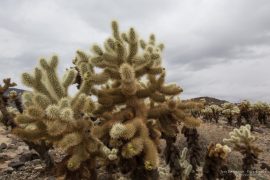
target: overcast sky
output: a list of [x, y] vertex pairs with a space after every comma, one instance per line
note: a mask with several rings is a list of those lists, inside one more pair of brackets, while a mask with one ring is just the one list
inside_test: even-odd
[[151, 33], [155, 33], [158, 41], [165, 43], [164, 64], [167, 70], [167, 82], [177, 82], [184, 90], [182, 99], [200, 96], [209, 96], [232, 101], [247, 99], [254, 101], [260, 100], [270, 102], [270, 0], [112, 0], [6, 0], [0, 0], [0, 79], [10, 77], [22, 87], [20, 80], [21, 73], [32, 70], [37, 64], [39, 57], [48, 57], [56, 53], [60, 56], [62, 72], [67, 67], [69, 67], [77, 49], [88, 50], [92, 43], [101, 43], [111, 33], [110, 22], [115, 19], [119, 21], [121, 30], [127, 31], [130, 26], [135, 28], [144, 39]]

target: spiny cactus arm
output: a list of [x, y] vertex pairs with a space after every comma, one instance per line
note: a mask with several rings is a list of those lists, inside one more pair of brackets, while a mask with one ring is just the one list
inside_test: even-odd
[[142, 138], [141, 137], [137, 137], [132, 139], [128, 143], [124, 145], [121, 151], [121, 155], [125, 158], [131, 158], [139, 154], [143, 151], [144, 146], [144, 142]]
[[183, 180], [187, 180], [192, 170], [192, 166], [187, 160], [187, 153], [188, 149], [185, 147], [182, 151], [180, 156], [179, 163], [181, 167], [182, 172], [181, 173], [182, 175], [181, 176]]
[[5, 91], [9, 89], [11, 87], [13, 87], [17, 85], [16, 83], [10, 81], [12, 80], [9, 78], [5, 78], [7, 79], [3, 79], [4, 86], [0, 85], [0, 94], [3, 95]]
[[73, 151], [72, 155], [68, 161], [67, 166], [69, 170], [73, 170], [73, 171], [79, 168], [82, 162], [86, 160], [88, 157], [89, 159], [89, 154], [87, 153], [86, 148], [82, 145], [78, 146], [76, 146]]
[[56, 72], [56, 70], [58, 63], [58, 57], [56, 56], [52, 56], [51, 60], [48, 63], [45, 59], [41, 59], [40, 61], [40, 65], [45, 74], [47, 79], [50, 84], [49, 89], [50, 87], [51, 92], [53, 92], [56, 96], [59, 100], [60, 99], [66, 96], [66, 94], [62, 85], [60, 82]]
[[170, 112], [170, 111], [166, 105], [162, 104], [161, 105], [157, 105], [153, 107], [150, 108], [148, 112], [148, 118], [152, 118], [156, 119], [161, 117], [162, 115], [169, 114]]
[[110, 135], [113, 139], [117, 139], [122, 138], [127, 140], [132, 138], [139, 129], [142, 131], [144, 130], [143, 126], [143, 122], [142, 119], [138, 118], [135, 118], [131, 120], [124, 124], [120, 123], [117, 123], [113, 125], [111, 130], [110, 131]]
[[138, 42], [138, 36], [135, 31], [134, 28], [130, 28], [128, 35], [129, 35], [128, 37], [123, 34], [122, 35], [123, 39], [127, 42], [128, 42], [129, 48], [129, 53], [127, 58], [127, 62], [130, 64], [132, 63], [133, 57], [137, 54], [139, 45]]
[[65, 151], [66, 151], [72, 147], [73, 147], [81, 143], [83, 139], [82, 135], [78, 132], [71, 132], [73, 133], [66, 134], [60, 141], [56, 143], [56, 145]]
[[68, 87], [74, 83], [77, 75], [77, 71], [75, 69], [71, 69], [67, 71], [66, 72], [64, 76], [62, 81], [62, 85], [64, 89], [64, 92], [67, 96], [68, 92]]
[[13, 133], [17, 135], [23, 139], [32, 141], [36, 140], [40, 140], [45, 137], [47, 136], [46, 130], [46, 126], [44, 126], [44, 124], [40, 122], [32, 122], [23, 127], [17, 127], [12, 130], [12, 134]]
[[180, 109], [184, 110], [188, 109], [186, 110], [197, 108], [203, 108], [203, 104], [199, 102], [189, 101], [181, 101], [177, 103], [177, 108]]
[[157, 168], [159, 164], [159, 160], [157, 148], [153, 141], [149, 138], [146, 138], [144, 141], [144, 150], [143, 150], [145, 155], [144, 158], [144, 165], [146, 170], [152, 170]]
[[168, 85], [164, 85], [160, 87], [159, 92], [161, 92], [163, 94], [167, 95], [174, 96], [181, 93], [182, 91], [183, 93], [183, 89], [182, 89], [174, 84], [170, 84]]
[[23, 73], [22, 76], [22, 81], [24, 84], [25, 85], [34, 89], [35, 91], [45, 95], [50, 98], [51, 101], [56, 102], [57, 102], [57, 100], [49, 91], [44, 83], [43, 81], [42, 83], [42, 78], [44, 78], [40, 69], [36, 68], [35, 67], [35, 71], [34, 76], [31, 75], [27, 73]]

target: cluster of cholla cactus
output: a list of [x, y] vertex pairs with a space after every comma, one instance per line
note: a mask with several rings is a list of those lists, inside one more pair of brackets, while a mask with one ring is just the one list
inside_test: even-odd
[[234, 129], [230, 134], [229, 133], [230, 137], [229, 139], [225, 139], [223, 140], [224, 142], [229, 144], [232, 146], [233, 150], [240, 152], [243, 156], [243, 160], [242, 169], [243, 171], [241, 179], [244, 180], [248, 180], [253, 167], [257, 163], [258, 157], [261, 151], [258, 146], [256, 146], [255, 142], [257, 138], [251, 134], [251, 126], [248, 124], [244, 126], [242, 126], [238, 129]]
[[203, 107], [205, 108], [203, 109], [202, 110], [202, 114], [204, 118], [205, 119], [211, 122], [213, 118], [215, 122], [218, 123], [220, 117], [222, 112], [222, 108], [218, 105], [214, 104], [211, 105]]
[[[192, 105], [194, 106], [190, 107], [190, 111], [193, 116], [193, 117], [198, 118], [203, 114], [201, 113], [205, 106], [206, 101], [204, 100], [206, 99], [201, 99], [197, 102], [189, 101], [194, 104]], [[188, 100], [187, 102], [189, 102]]]
[[[233, 125], [235, 124], [239, 127], [244, 124], [250, 124], [251, 126], [251, 130], [257, 120], [259, 124], [261, 124], [268, 125], [268, 120], [270, 113], [270, 105], [264, 102], [258, 102], [253, 104], [250, 102], [246, 100], [244, 100], [237, 104], [227, 102], [221, 105], [222, 106], [215, 105], [205, 106], [202, 110], [201, 108], [201, 113], [203, 117], [203, 119], [210, 121], [210, 123], [213, 118], [217, 123], [220, 117], [224, 117], [227, 121], [229, 125]], [[234, 124], [234, 120], [236, 120], [236, 121]], [[243, 119], [245, 120], [243, 123]]]
[[24, 107], [24, 111], [15, 118], [16, 126], [13, 132], [22, 138], [34, 142], [41, 142], [45, 143], [49, 146], [60, 148], [67, 153], [67, 157], [65, 158], [67, 170], [64, 174], [67, 178], [75, 176], [77, 178], [83, 178], [78, 175], [85, 175], [85, 172], [76, 172], [79, 171], [84, 171], [86, 168], [90, 172], [87, 176], [87, 178], [96, 176], [95, 173], [95, 162], [96, 156], [103, 156], [111, 160], [116, 159], [117, 150], [110, 150], [98, 139], [93, 134], [94, 125], [89, 116], [95, 107], [94, 103], [87, 94], [90, 94], [90, 87], [95, 84], [86, 80], [78, 91], [76, 95], [72, 96], [68, 95], [68, 87], [74, 82], [77, 72], [74, 70], [68, 70], [61, 80], [57, 75], [56, 69], [57, 71], [58, 60], [57, 56], [53, 56], [49, 61], [42, 59], [40, 61], [40, 66], [35, 68], [34, 74], [24, 73], [22, 76], [23, 83], [32, 89], [32, 91], [24, 93], [22, 98]]
[[237, 123], [239, 126], [242, 125], [242, 116], [245, 119], [246, 123], [251, 125], [251, 118], [253, 117], [253, 113], [254, 111], [252, 109], [252, 105], [249, 101], [245, 100], [242, 101], [242, 103], [241, 101], [239, 105], [238, 103], [239, 110], [240, 108], [240, 113], [237, 120]]
[[231, 149], [226, 145], [217, 144], [211, 143], [208, 148], [207, 151], [205, 158], [205, 161], [203, 169], [203, 175], [202, 179], [207, 180], [214, 180], [218, 178], [222, 178], [226, 180], [232, 180], [236, 178], [234, 174], [227, 171], [223, 172], [226, 168], [227, 170], [226, 160], [228, 155], [231, 151]]
[[[129, 173], [132, 179], [158, 179], [157, 167], [159, 166], [159, 147], [160, 139], [164, 138], [167, 142], [167, 152], [173, 151], [174, 144], [178, 131], [178, 123], [183, 123], [185, 127], [193, 129], [200, 125], [201, 121], [193, 117], [190, 108], [195, 107], [194, 103], [181, 101], [177, 96], [182, 92], [181, 88], [174, 84], [165, 84], [165, 69], [162, 65], [162, 56], [163, 44], [157, 44], [155, 36], [151, 35], [148, 41], [141, 40], [133, 28], [125, 33], [121, 33], [115, 20], [112, 24], [113, 33], [104, 43], [104, 48], [98, 45], [92, 45], [92, 53], [88, 53], [78, 50], [73, 62], [75, 67], [68, 69], [61, 79], [57, 73], [58, 57], [54, 56], [49, 60], [42, 58], [39, 62], [39, 66], [35, 68], [34, 73], [24, 73], [22, 77], [23, 83], [32, 90], [23, 94], [22, 99], [24, 109], [17, 114], [14, 121], [15, 125], [13, 132], [23, 139], [36, 144], [42, 144], [49, 148], [61, 149], [66, 155], [61, 163], [57, 165], [57, 174], [68, 179], [97, 179], [96, 164], [100, 158], [109, 172], [112, 166], [119, 168], [122, 173]], [[75, 83], [78, 89], [75, 95], [69, 94], [69, 87]], [[186, 176], [191, 169], [189, 165], [187, 170], [183, 171]], [[186, 163], [178, 161], [183, 170]]]
[[253, 107], [255, 114], [256, 117], [257, 115], [257, 118], [260, 124], [267, 124], [267, 120], [270, 113], [270, 105], [264, 102], [258, 102], [254, 104], [253, 103]]
[[240, 113], [240, 111], [238, 107], [239, 106], [237, 106], [232, 103], [227, 103], [229, 102], [222, 104], [222, 112], [223, 116], [227, 119], [229, 125], [232, 125], [233, 121], [233, 119], [238, 117]]

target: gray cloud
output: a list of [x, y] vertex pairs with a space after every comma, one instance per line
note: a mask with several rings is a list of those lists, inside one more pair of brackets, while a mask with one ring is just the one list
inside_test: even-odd
[[[37, 59], [41, 57], [49, 57], [56, 52], [61, 57], [61, 70], [69, 66], [76, 50], [81, 49], [87, 50], [94, 42], [101, 43], [110, 33], [110, 21], [116, 19], [120, 21], [121, 29], [126, 30], [131, 26], [136, 28], [143, 39], [153, 32], [157, 35], [157, 39], [165, 43], [164, 62], [167, 72], [169, 82], [176, 82], [184, 88], [183, 98], [188, 98], [198, 96], [213, 96], [234, 101], [245, 99], [270, 101], [270, 73], [268, 69], [270, 65], [270, 2], [266, 0], [223, 0], [219, 1], [209, 0], [198, 1], [194, 0], [170, 0], [166, 1], [158, 0], [139, 0], [135, 1], [129, 0], [122, 1], [118, 0], [113, 1], [97, 0], [90, 1], [84, 0], [79, 1], [73, 0], [46, 0], [42, 1], [30, 0], [21, 1], [17, 0], [2, 0], [0, 4], [0, 69], [0, 78], [11, 76], [15, 81], [19, 82], [21, 73], [32, 69], [37, 63]], [[23, 86], [19, 83], [19, 88]]]

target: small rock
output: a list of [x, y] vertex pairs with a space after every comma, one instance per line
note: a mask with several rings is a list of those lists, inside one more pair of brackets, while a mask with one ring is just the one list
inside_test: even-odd
[[7, 144], [5, 143], [1, 143], [0, 147], [0, 151], [7, 148]]
[[36, 165], [38, 165], [42, 163], [43, 162], [39, 159], [33, 159], [35, 160], [31, 161], [31, 164]]
[[37, 166], [33, 168], [36, 170], [40, 170], [44, 168], [40, 165]]
[[30, 152], [22, 154], [19, 158], [20, 161], [25, 162], [35, 160], [35, 159], [39, 159], [39, 156], [35, 153]]
[[18, 161], [11, 161], [8, 165], [8, 166], [16, 169], [24, 165], [24, 162]]
[[15, 170], [11, 167], [7, 167], [3, 172], [3, 173], [10, 174]]
[[18, 150], [17, 149], [19, 148], [17, 146], [13, 144], [9, 144], [7, 148], [10, 149]]
[[4, 154], [0, 154], [0, 162], [6, 161], [10, 159], [11, 159], [8, 155]]

